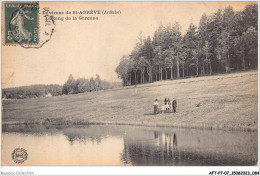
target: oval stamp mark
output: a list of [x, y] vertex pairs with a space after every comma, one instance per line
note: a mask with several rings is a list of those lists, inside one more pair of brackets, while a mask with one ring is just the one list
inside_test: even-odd
[[12, 153], [12, 158], [14, 162], [18, 164], [22, 164], [23, 162], [27, 160], [28, 156], [27, 151], [25, 149], [21, 148], [16, 148]]

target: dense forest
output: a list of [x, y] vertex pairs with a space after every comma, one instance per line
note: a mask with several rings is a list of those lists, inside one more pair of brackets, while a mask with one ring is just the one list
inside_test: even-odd
[[6, 99], [17, 99], [32, 98], [36, 98], [50, 96], [58, 96], [64, 94], [75, 94], [88, 92], [97, 91], [116, 88], [121, 87], [121, 83], [119, 82], [109, 82], [101, 79], [99, 75], [95, 75], [97, 76], [95, 78], [91, 77], [89, 80], [85, 78], [79, 78], [75, 80], [71, 74], [68, 79], [64, 84], [63, 86], [55, 84], [47, 85], [39, 85], [25, 86], [10, 88], [3, 89], [2, 93], [2, 97]]
[[257, 4], [246, 5], [245, 10], [235, 12], [231, 6], [227, 7], [223, 10], [219, 9], [214, 13], [208, 16], [203, 13], [198, 27], [191, 22], [188, 29], [184, 35], [181, 34], [178, 22], [164, 26], [160, 25], [156, 30], [153, 37], [144, 37], [141, 32], [138, 38], [137, 42], [131, 53], [122, 57], [120, 62], [115, 71], [122, 80], [124, 86], [144, 83], [162, 80], [183, 78], [187, 77], [209, 75], [216, 73], [223, 73], [241, 70], [253, 69], [257, 69], [258, 59], [258, 8]]

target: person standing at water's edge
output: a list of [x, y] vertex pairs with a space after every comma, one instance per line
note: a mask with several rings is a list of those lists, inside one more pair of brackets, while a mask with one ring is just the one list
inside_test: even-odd
[[161, 108], [161, 113], [164, 113], [165, 111], [165, 105], [163, 104]]
[[154, 104], [154, 114], [157, 114], [158, 112], [158, 110], [159, 104], [157, 99], [155, 99]]
[[170, 102], [170, 99], [166, 96], [164, 100], [164, 103], [165, 105]]
[[177, 105], [177, 101], [174, 97], [172, 103], [173, 112], [175, 113], [176, 111]]
[[169, 112], [169, 107], [170, 109], [168, 101], [165, 106], [166, 112]]

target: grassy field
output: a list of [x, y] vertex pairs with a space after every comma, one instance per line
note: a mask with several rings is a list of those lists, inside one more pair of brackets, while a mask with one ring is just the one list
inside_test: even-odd
[[[52, 124], [67, 123], [80, 123], [78, 124], [91, 123], [123, 124], [156, 126], [168, 126], [190, 128], [241, 130], [257, 130], [258, 120], [258, 71], [244, 72], [210, 76], [176, 80], [163, 81], [119, 89], [65, 96], [15, 100], [3, 100], [2, 124], [27, 123], [42, 123], [48, 118]], [[178, 101], [177, 113], [169, 113], [153, 115], [153, 102], [156, 97], [159, 101], [161, 106], [166, 95], [172, 99], [174, 96]], [[201, 106], [197, 107], [198, 103]]]

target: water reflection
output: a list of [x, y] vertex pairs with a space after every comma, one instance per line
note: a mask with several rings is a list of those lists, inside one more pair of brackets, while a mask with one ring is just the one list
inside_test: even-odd
[[177, 137], [175, 133], [173, 134], [169, 133], [165, 133], [157, 131], [154, 131], [154, 140], [152, 141], [148, 141], [144, 140], [140, 141], [132, 140], [128, 138], [124, 138], [124, 150], [122, 155], [122, 159], [124, 163], [130, 163], [133, 165], [143, 165], [150, 166], [155, 165], [153, 166], [162, 165], [178, 165], [178, 164], [180, 160], [180, 152], [178, 151], [177, 142]]
[[180, 153], [178, 149], [177, 142], [177, 137], [176, 133], [171, 133], [158, 131], [154, 131], [154, 141], [149, 142], [143, 141], [137, 141], [125, 138], [124, 143], [125, 144], [124, 148], [126, 149], [123, 151], [128, 153], [126, 155], [124, 152], [123, 157], [124, 155], [123, 161], [130, 161], [134, 165], [146, 165], [153, 166], [162, 165], [166, 166], [171, 165], [180, 165], [181, 158]]
[[[3, 145], [2, 154], [4, 154], [3, 158], [10, 156], [13, 149], [17, 147], [25, 147], [30, 153], [31, 160], [27, 161], [26, 165], [51, 165], [52, 161], [58, 165], [123, 165], [146, 166], [184, 166], [209, 165], [213, 166], [220, 165], [255, 165], [257, 161], [257, 132], [234, 132], [178, 129], [166, 128], [122, 126], [94, 125], [90, 126], [46, 128], [42, 126], [29, 127], [21, 126], [3, 126]], [[37, 149], [40, 145], [45, 152], [43, 156], [50, 156], [43, 160]], [[7, 163], [13, 163], [10, 159]]]

